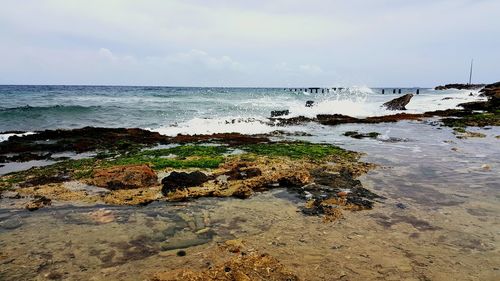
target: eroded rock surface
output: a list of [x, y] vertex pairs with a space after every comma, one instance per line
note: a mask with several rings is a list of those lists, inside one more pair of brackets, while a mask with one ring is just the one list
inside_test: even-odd
[[157, 184], [157, 174], [147, 165], [128, 165], [124, 166], [120, 166], [102, 169], [95, 171], [90, 181], [91, 184], [100, 187], [104, 187], [112, 190], [141, 188], [153, 186]]

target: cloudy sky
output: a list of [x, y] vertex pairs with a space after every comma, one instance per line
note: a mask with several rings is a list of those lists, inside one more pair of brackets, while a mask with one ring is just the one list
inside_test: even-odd
[[492, 82], [500, 80], [500, 0], [264, 0], [260, 1], [228, 0], [0, 0], [0, 84], [68, 84], [123, 85], [220, 86], [347, 86], [356, 85], [379, 86], [429, 86], [449, 82], [466, 82], [471, 58], [475, 61], [474, 82]]

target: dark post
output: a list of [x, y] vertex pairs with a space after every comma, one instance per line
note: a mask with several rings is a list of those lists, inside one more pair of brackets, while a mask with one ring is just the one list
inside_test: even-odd
[[398, 93], [401, 94], [401, 89], [398, 89]]
[[418, 88], [416, 91], [417, 96], [419, 94], [420, 90]]
[[393, 94], [397, 93], [396, 92], [396, 89], [393, 89]]
[[385, 94], [385, 89], [382, 89], [382, 94]]

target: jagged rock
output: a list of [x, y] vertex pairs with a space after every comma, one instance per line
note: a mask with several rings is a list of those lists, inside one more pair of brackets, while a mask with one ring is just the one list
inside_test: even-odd
[[289, 110], [274, 110], [276, 111], [271, 111], [271, 117], [275, 117], [288, 115], [289, 114]]
[[406, 110], [406, 107], [405, 107], [410, 101], [413, 96], [413, 94], [407, 94], [405, 95], [400, 97], [392, 100], [383, 104], [388, 110]]
[[157, 184], [157, 174], [147, 165], [130, 165], [113, 167], [95, 171], [90, 182], [93, 185], [107, 188], [112, 190], [141, 188], [153, 186]]
[[184, 188], [202, 185], [204, 183], [209, 180], [209, 177], [203, 173], [199, 171], [189, 173], [183, 172], [174, 172], [173, 172], [162, 180], [163, 187], [162, 188], [162, 193], [165, 195], [172, 191], [174, 191], [180, 188]]
[[305, 106], [308, 107], [312, 107], [314, 105], [314, 101], [310, 100], [306, 101], [306, 102]]

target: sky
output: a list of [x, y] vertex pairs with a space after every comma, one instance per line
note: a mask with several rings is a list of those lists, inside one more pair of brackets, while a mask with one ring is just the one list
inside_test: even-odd
[[124, 85], [258, 87], [367, 86], [430, 87], [451, 82], [468, 82], [470, 62], [474, 58], [473, 82], [495, 82], [500, 80], [500, 0], [492, 0], [254, 0], [52, 0], [0, 0], [0, 84]]

